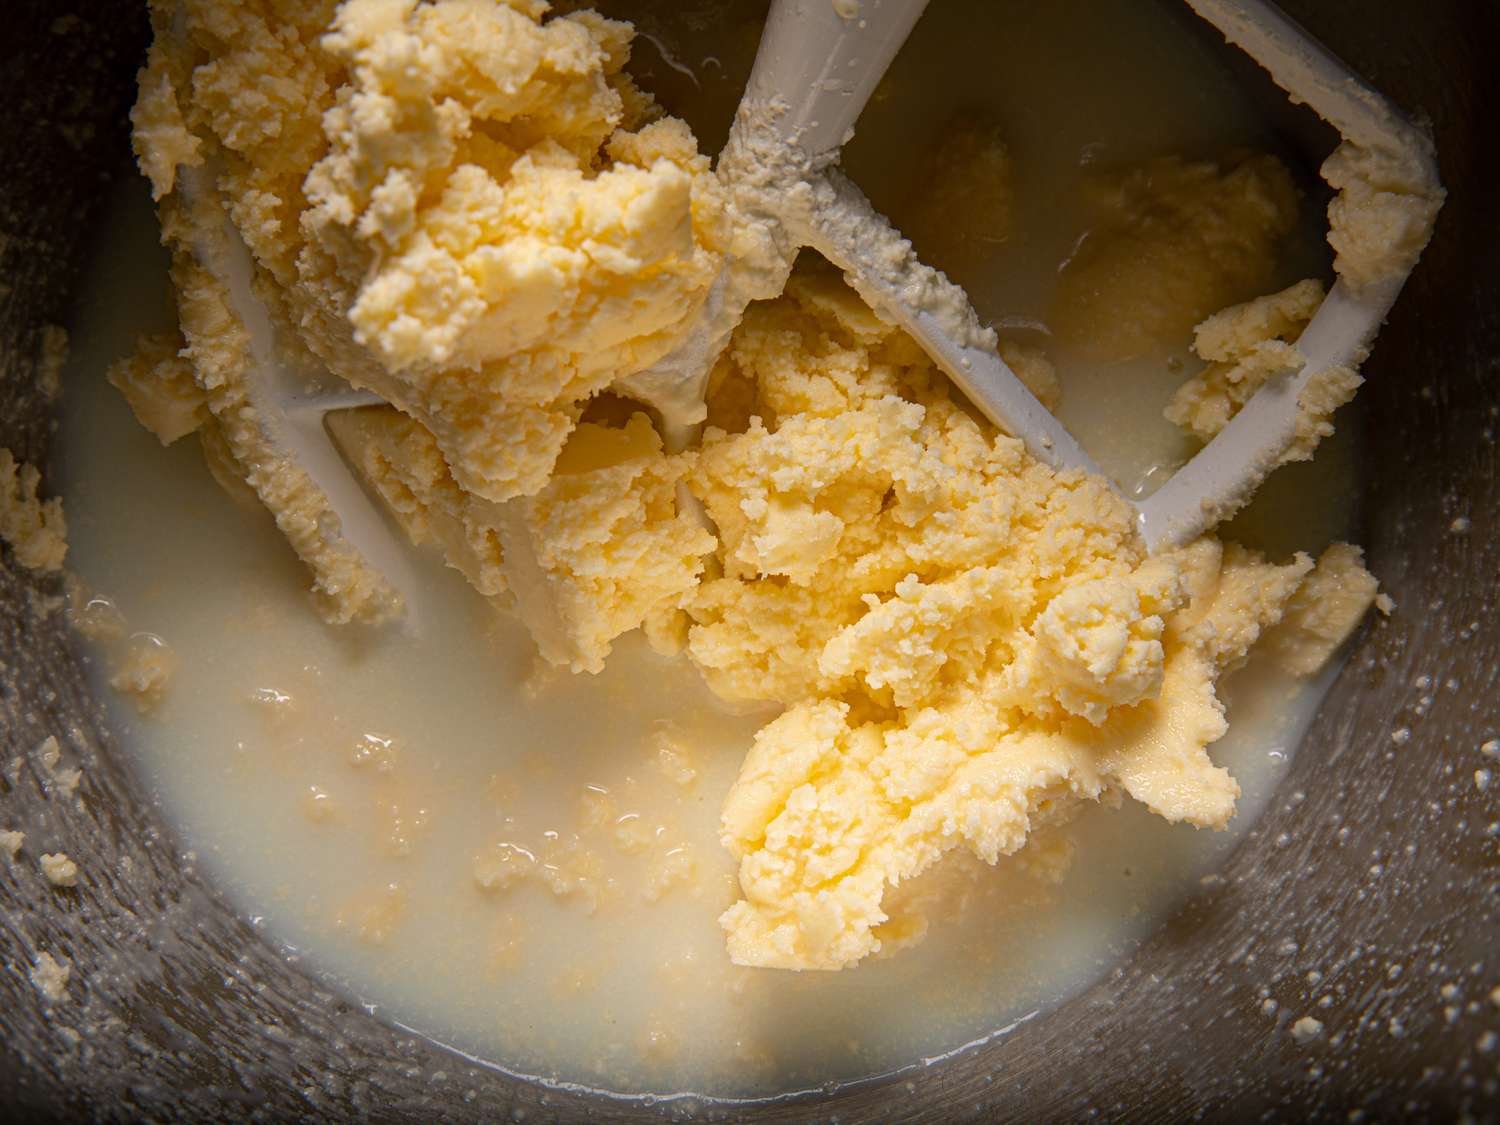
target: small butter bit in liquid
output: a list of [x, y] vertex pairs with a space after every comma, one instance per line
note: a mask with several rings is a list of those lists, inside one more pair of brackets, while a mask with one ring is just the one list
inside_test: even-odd
[[130, 698], [137, 709], [143, 712], [150, 712], [160, 705], [166, 694], [176, 663], [176, 657], [164, 640], [152, 634], [138, 634], [130, 639], [121, 658], [109, 679], [110, 686], [116, 691]]

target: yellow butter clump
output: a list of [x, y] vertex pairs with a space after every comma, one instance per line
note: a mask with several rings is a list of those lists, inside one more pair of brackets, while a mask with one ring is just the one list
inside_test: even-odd
[[644, 413], [635, 413], [621, 428], [586, 422], [575, 429], [546, 486], [535, 495], [498, 504], [466, 492], [446, 469], [431, 432], [393, 409], [377, 408], [332, 414], [329, 424], [342, 449], [375, 488], [415, 544], [436, 543], [450, 565], [461, 571], [480, 592], [518, 614], [531, 632], [545, 661], [597, 673], [616, 636], [679, 612], [696, 584], [715, 539], [691, 515], [679, 510], [675, 488], [689, 468], [689, 457], [664, 455], [660, 438]]
[[552, 481], [537, 495], [502, 505], [500, 527], [509, 580], [517, 595], [517, 612], [529, 628], [544, 659], [580, 671], [599, 672], [614, 637], [681, 610], [695, 586], [714, 538], [689, 513], [678, 510], [676, 487], [690, 466], [687, 458], [664, 456], [660, 439], [646, 415], [637, 413], [620, 429], [587, 423], [580, 425], [560, 457]]
[[1298, 213], [1298, 196], [1287, 169], [1271, 155], [1257, 154], [1216, 161], [1192, 161], [1166, 156], [1125, 171], [1096, 177], [1089, 192], [1096, 220], [1061, 273], [1049, 323], [1063, 339], [1089, 357], [1121, 360], [1173, 341], [1215, 310], [1263, 291], [1273, 275], [1279, 243], [1292, 229]]
[[633, 29], [588, 13], [542, 21], [545, 4], [405, 3], [347, 0], [321, 44], [351, 76], [322, 120], [329, 151], [306, 175], [307, 209], [300, 221], [310, 243], [298, 263], [297, 292], [347, 320], [380, 363], [353, 373], [430, 428], [463, 487], [494, 501], [540, 489], [577, 414], [575, 404], [666, 353], [699, 305], [719, 267], [718, 187], [683, 123], [661, 118], [622, 73]]
[[125, 398], [137, 420], [165, 446], [201, 428], [207, 414], [205, 393], [195, 379], [192, 365], [181, 354], [185, 344], [179, 333], [165, 333], [141, 338], [132, 355], [113, 364], [106, 373], [108, 380]]
[[40, 499], [38, 493], [41, 483], [41, 473], [34, 466], [18, 461], [9, 449], [0, 449], [0, 539], [10, 546], [18, 563], [29, 570], [45, 573], [61, 570], [67, 552], [66, 523], [61, 498]]
[[1293, 594], [1281, 623], [1268, 633], [1263, 644], [1266, 652], [1276, 662], [1296, 675], [1313, 675], [1322, 669], [1358, 626], [1377, 597], [1378, 583], [1364, 566], [1363, 552], [1355, 546], [1338, 542], [1325, 550], [1305, 582]]
[[1324, 292], [1321, 283], [1310, 278], [1282, 291], [1221, 310], [1197, 325], [1193, 350], [1209, 365], [1179, 388], [1165, 412], [1166, 418], [1206, 441], [1216, 435], [1240, 409], [1272, 376], [1297, 370], [1303, 362], [1294, 344], [1323, 301]]
[[711, 415], [738, 426], [709, 429], [690, 482], [718, 529], [718, 576], [704, 580], [690, 604], [689, 652], [717, 692], [731, 699], [780, 701], [787, 711], [761, 731], [722, 812], [722, 841], [739, 860], [742, 898], [722, 918], [734, 960], [754, 966], [837, 969], [881, 950], [885, 893], [959, 848], [991, 863], [1022, 848], [1035, 830], [1070, 817], [1080, 801], [1131, 795], [1168, 819], [1220, 827], [1231, 817], [1239, 788], [1205, 751], [1226, 729], [1214, 683], [1280, 615], [1312, 563], [1303, 557], [1283, 567], [1208, 539], [1170, 555], [1148, 559], [1127, 507], [1100, 479], [1049, 470], [953, 401], [941, 376], [907, 338], [880, 322], [836, 279], [799, 276], [783, 299], [752, 308], [715, 377]]
[[996, 253], [1012, 238], [1016, 199], [1014, 163], [998, 122], [970, 112], [947, 121], [920, 165], [900, 224], [920, 255], [966, 289], [992, 275]]
[[[1165, 417], [1206, 441], [1221, 431], [1250, 398], [1275, 376], [1297, 372], [1305, 362], [1294, 344], [1319, 308], [1325, 295], [1321, 283], [1310, 278], [1279, 292], [1226, 308], [1197, 325], [1193, 350], [1209, 364], [1180, 387], [1165, 410]], [[1300, 393], [1293, 440], [1278, 462], [1309, 460], [1322, 439], [1333, 433], [1332, 414], [1354, 397], [1363, 379], [1354, 368], [1335, 365], [1313, 374]]]
[[[220, 271], [198, 257], [223, 257], [230, 239], [218, 201], [253, 259], [255, 294], [271, 313], [285, 358], [375, 391], [426, 428], [454, 481], [475, 497], [496, 502], [540, 491], [588, 398], [670, 351], [697, 312], [720, 265], [723, 217], [718, 185], [685, 125], [661, 115], [623, 72], [633, 29], [588, 12], [549, 18], [545, 2], [479, 3], [472, 0], [262, 0], [225, 6], [212, 0], [158, 0], [153, 9], [154, 39], [133, 117], [137, 151], [159, 201], [165, 235], [174, 248], [183, 352], [222, 438], [215, 463], [240, 467], [311, 570], [320, 607], [331, 620], [377, 620], [391, 612], [395, 597], [340, 538], [336, 517], [318, 488], [283, 450], [256, 397], [252, 340]], [[187, 402], [172, 367], [143, 359], [121, 370], [138, 404]], [[150, 369], [163, 376], [154, 388], [138, 377]]]
[[1328, 206], [1329, 242], [1336, 252], [1334, 268], [1340, 278], [1357, 287], [1393, 280], [1412, 268], [1429, 240], [1446, 193], [1433, 177], [1433, 172], [1407, 155], [1346, 141], [1333, 152], [1320, 169], [1322, 176], [1338, 193]]

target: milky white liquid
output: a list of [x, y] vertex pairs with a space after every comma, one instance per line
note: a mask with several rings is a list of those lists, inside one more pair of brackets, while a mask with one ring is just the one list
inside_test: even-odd
[[[274, 943], [384, 1017], [512, 1070], [619, 1091], [753, 1096], [821, 1085], [914, 1064], [995, 1032], [1074, 992], [1125, 955], [1220, 860], [1265, 803], [1327, 683], [1299, 685], [1253, 663], [1223, 683], [1233, 729], [1213, 751], [1245, 790], [1229, 833], [1170, 826], [1136, 807], [1088, 812], [1070, 831], [1078, 852], [1067, 880], [1053, 887], [1008, 864], [961, 877], [921, 947], [838, 974], [750, 971], [729, 965], [715, 916], [736, 897], [732, 864], [717, 842], [717, 810], [755, 731], [771, 713], [734, 713], [717, 704], [688, 664], [655, 658], [636, 637], [622, 639], [601, 676], [535, 675], [533, 649], [521, 625], [492, 611], [452, 572], [429, 557], [419, 633], [327, 628], [310, 611], [305, 574], [267, 515], [235, 508], [208, 476], [192, 439], [165, 450], [135, 422], [101, 373], [139, 334], [171, 325], [165, 265], [143, 183], [131, 183], [112, 205], [74, 326], [57, 467], [70, 518], [72, 566], [141, 629], [164, 637], [179, 661], [166, 701], [149, 718], [117, 706], [119, 729], [184, 845]], [[1121, 159], [1263, 141], [1226, 80], [1175, 23], [1147, 4], [979, 5], [981, 25], [960, 27], [938, 1], [864, 124], [850, 163], [858, 180], [899, 217], [899, 154], [922, 122], [893, 91], [918, 89], [931, 112], [980, 100], [1005, 121], [1022, 179], [1021, 244], [1007, 247], [993, 283], [974, 295], [985, 312], [1037, 320], [1082, 218], [1065, 204], [1085, 154]], [[1106, 369], [1062, 360], [1066, 423], [1128, 488], [1184, 456], [1182, 439], [1158, 414], [1183, 373], [1169, 371], [1165, 354]], [[1347, 438], [1261, 499], [1240, 524], [1274, 550], [1317, 549], [1345, 531], [1353, 456]], [[663, 89], [691, 70], [702, 115], [723, 106], [733, 86], [705, 45], [723, 37], [716, 60], [745, 53], [743, 22], [697, 27], [685, 14], [678, 44], [661, 28], [640, 50], [647, 83]], [[488, 892], [475, 883], [474, 862], [500, 844], [586, 874], [581, 888], [557, 894], [535, 880]], [[1312, 242], [1285, 264], [1289, 282], [1321, 253]], [[693, 121], [712, 145], [714, 122]]]

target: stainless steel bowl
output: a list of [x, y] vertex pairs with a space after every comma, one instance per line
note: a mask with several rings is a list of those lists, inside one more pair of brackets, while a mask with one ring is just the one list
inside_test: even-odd
[[[1492, 140], [1500, 107], [1500, 8], [1480, 1], [1297, 0], [1291, 12], [1413, 113], [1431, 119], [1450, 196], [1435, 238], [1366, 370], [1367, 469], [1361, 510], [1370, 563], [1401, 608], [1391, 620], [1367, 626], [1271, 807], [1233, 855], [1220, 882], [1193, 896], [1171, 922], [1105, 981], [982, 1047], [938, 1064], [806, 1099], [749, 1106], [682, 1100], [619, 1102], [514, 1079], [381, 1023], [302, 976], [223, 903], [183, 856], [121, 760], [48, 584], [12, 567], [0, 571], [0, 765], [22, 757], [16, 779], [0, 768], [0, 823], [59, 837], [96, 878], [74, 892], [48, 892], [29, 864], [0, 872], [0, 1118], [371, 1118], [393, 1120], [739, 1118], [859, 1121], [958, 1118], [1117, 1119], [1500, 1115], [1500, 763], [1480, 748], [1500, 735], [1500, 502], [1495, 435], [1500, 416], [1500, 224], [1492, 208], [1500, 173]], [[5, 11], [0, 193], [0, 444], [37, 463], [48, 457], [50, 405], [35, 387], [41, 326], [64, 319], [97, 204], [111, 178], [128, 172], [126, 116], [148, 28], [135, 0], [23, 0]], [[87, 767], [81, 809], [44, 800], [31, 749], [47, 734], [60, 734]], [[25, 973], [37, 948], [73, 961], [69, 1000], [48, 1011]], [[668, 4], [654, 31], [669, 38], [673, 20], [716, 18], [713, 0]], [[1324, 1021], [1323, 1035], [1300, 1045], [1288, 1029], [1304, 1013]], [[1487, 792], [1474, 775], [1487, 766], [1498, 776]]]

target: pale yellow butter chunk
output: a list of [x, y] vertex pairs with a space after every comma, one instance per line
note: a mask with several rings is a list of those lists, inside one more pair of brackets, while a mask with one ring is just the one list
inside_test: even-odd
[[[1221, 310], [1198, 326], [1194, 347], [1200, 357], [1210, 361], [1206, 368], [1181, 386], [1164, 412], [1166, 418], [1206, 441], [1214, 437], [1265, 384], [1278, 375], [1295, 373], [1305, 362], [1294, 343], [1320, 307], [1324, 294], [1320, 282], [1309, 279], [1276, 293]], [[1353, 368], [1335, 365], [1313, 373], [1297, 396], [1298, 410], [1291, 442], [1275, 463], [1280, 464], [1310, 459], [1322, 439], [1334, 433], [1332, 415], [1353, 398], [1364, 379]]]
[[1174, 617], [1174, 629], [1211, 664], [1214, 673], [1232, 670], [1242, 665], [1266, 629], [1279, 623], [1290, 600], [1314, 565], [1307, 555], [1299, 553], [1287, 564], [1276, 564], [1235, 543], [1222, 544], [1207, 537], [1175, 554], [1192, 600]]
[[1134, 705], [1160, 692], [1164, 673], [1163, 614], [1176, 609], [1183, 599], [1180, 577], [1173, 565], [1144, 566], [1131, 578], [1102, 578], [1074, 585], [1053, 599], [1032, 625], [1030, 641], [1022, 641], [1005, 688], [1005, 696], [1024, 709], [1045, 714], [1053, 702], [1064, 712], [1101, 724], [1114, 707]]
[[689, 512], [678, 510], [677, 485], [690, 467], [687, 458], [664, 456], [661, 441], [647, 416], [637, 412], [621, 430], [587, 422], [579, 426], [560, 457], [550, 483], [536, 495], [495, 506], [508, 579], [516, 600], [516, 611], [531, 632], [544, 659], [580, 671], [599, 672], [615, 638], [653, 618], [684, 607], [696, 586], [715, 539]]
[[1180, 387], [1164, 412], [1166, 418], [1206, 441], [1216, 435], [1263, 385], [1276, 375], [1295, 371], [1302, 366], [1301, 356], [1293, 346], [1321, 304], [1325, 292], [1319, 281], [1310, 278], [1282, 291], [1221, 310], [1200, 323], [1195, 330], [1194, 351], [1209, 364]]
[[957, 116], [942, 127], [933, 145], [918, 164], [914, 186], [908, 198], [907, 213], [895, 217], [923, 260], [943, 270], [957, 283], [966, 287], [985, 278], [985, 270], [994, 268], [996, 254], [1011, 238], [1016, 204], [1015, 165], [998, 123], [973, 113]]
[[1377, 597], [1378, 582], [1363, 565], [1363, 553], [1358, 547], [1338, 542], [1325, 550], [1314, 568], [1289, 601], [1281, 623], [1267, 633], [1263, 645], [1270, 658], [1296, 675], [1309, 676], [1321, 670], [1358, 626]]
[[[688, 304], [679, 302], [671, 266], [694, 253], [691, 223], [691, 176], [665, 159], [651, 169], [622, 166], [587, 180], [574, 157], [560, 146], [540, 146], [511, 166], [509, 179], [503, 188], [478, 167], [469, 164], [454, 171], [439, 202], [422, 215], [423, 226], [404, 251], [386, 262], [364, 285], [350, 315], [363, 341], [373, 343], [391, 366], [402, 369], [426, 364], [476, 366], [520, 351], [571, 343], [592, 349], [623, 336], [626, 341], [679, 320]], [[637, 288], [624, 280], [654, 273], [651, 286]], [[548, 401], [562, 387], [546, 387]]]
[[1324, 162], [1320, 173], [1338, 193], [1328, 206], [1329, 242], [1336, 252], [1334, 268], [1339, 277], [1357, 288], [1401, 277], [1413, 267], [1430, 238], [1445, 194], [1430, 172], [1408, 156], [1346, 141]]
[[1071, 723], [1064, 733], [1085, 743], [1098, 757], [1099, 764], [1117, 787], [1169, 822], [1185, 822], [1201, 828], [1224, 828], [1233, 815], [1240, 788], [1228, 771], [1212, 763], [1206, 749], [1229, 729], [1214, 688], [1217, 670], [1199, 654], [1188, 648], [1176, 653], [1165, 667], [1160, 694], [1148, 702], [1117, 712], [1094, 733]]
[[56, 958], [49, 952], [39, 951], [32, 966], [28, 971], [29, 980], [47, 1002], [53, 1004], [62, 1003], [68, 996], [67, 986], [72, 972], [72, 963], [65, 958]]
[[[330, 621], [378, 621], [399, 609], [399, 599], [342, 538], [336, 512], [283, 448], [254, 388], [262, 374], [230, 295], [197, 254], [233, 247], [224, 214], [254, 261], [254, 293], [270, 314], [285, 359], [373, 390], [425, 427], [455, 484], [475, 498], [496, 502], [541, 491], [588, 398], [667, 354], [690, 325], [720, 266], [724, 219], [719, 185], [684, 124], [661, 115], [623, 72], [633, 29], [588, 12], [549, 18], [546, 4], [440, 0], [262, 0], [241, 4], [185, 0], [153, 7], [155, 38], [134, 117], [136, 151], [158, 197], [164, 233], [174, 251], [185, 362], [207, 403], [204, 448], [218, 476], [245, 478], [311, 570], [317, 604]], [[125, 371], [135, 404], [165, 433], [185, 431], [191, 397], [176, 376], [149, 386], [144, 371]]]
[[[849, 724], [847, 705], [827, 700], [797, 706], [761, 732], [723, 809], [723, 842], [740, 860], [743, 898], [721, 918], [735, 962], [777, 968], [837, 970], [879, 950], [885, 889], [923, 872], [946, 853], [963, 846], [990, 863], [1021, 848], [1035, 828], [1072, 813], [1077, 801], [1127, 793], [1167, 819], [1221, 828], [1233, 813], [1240, 786], [1205, 751], [1228, 727], [1213, 684], [1223, 666], [1242, 654], [1262, 626], [1276, 620], [1305, 567], [1273, 567], [1245, 551], [1225, 554], [1207, 539], [1180, 559], [1160, 559], [1160, 570], [1202, 590], [1199, 602], [1161, 622], [1167, 659], [1154, 670], [1157, 684], [1132, 705], [1112, 707], [1100, 723], [1070, 716], [1041, 721], [1004, 705], [993, 690], [956, 691], [889, 721]], [[1272, 579], [1263, 598], [1248, 593], [1259, 579]]]
[[978, 567], [930, 584], [922, 584], [913, 573], [894, 585], [893, 597], [881, 603], [876, 595], [867, 595], [867, 610], [859, 619], [830, 638], [819, 657], [819, 668], [834, 682], [853, 676], [862, 682], [864, 689], [903, 708], [921, 703], [956, 673], [967, 679], [973, 666], [982, 662], [1002, 620], [1017, 614], [1009, 596], [1006, 567]]
[[200, 429], [208, 415], [206, 395], [195, 379], [192, 365], [182, 354], [187, 345], [178, 332], [140, 338], [134, 354], [112, 365], [106, 373], [107, 380], [120, 391], [140, 424], [155, 435], [164, 446]]
[[[640, 121], [651, 108], [621, 73], [631, 34], [629, 27], [588, 14], [542, 21], [542, 5], [518, 7], [447, 0], [424, 4], [347, 0], [322, 45], [352, 76], [323, 120], [329, 151], [308, 173], [302, 227], [311, 243], [298, 264], [301, 291], [332, 307], [332, 289], [346, 293], [354, 341], [372, 351], [375, 365], [346, 373], [357, 382], [368, 382], [432, 430], [460, 485], [488, 499], [501, 500], [538, 490], [577, 415], [573, 405], [670, 351], [705, 296], [720, 264], [720, 192], [690, 132], [678, 120]], [[338, 369], [338, 348], [313, 339], [313, 348]]]
[[[1412, 268], [1428, 242], [1445, 193], [1422, 162], [1408, 155], [1346, 141], [1325, 161], [1321, 174], [1339, 192], [1328, 206], [1329, 242], [1336, 252], [1334, 267], [1340, 281], [1355, 288], [1397, 281]], [[1308, 279], [1282, 291], [1221, 310], [1198, 325], [1194, 348], [1209, 365], [1179, 388], [1164, 416], [1206, 441], [1220, 432], [1252, 396], [1275, 376], [1300, 370], [1304, 361], [1294, 344], [1320, 307], [1324, 295], [1321, 283]], [[1333, 366], [1314, 372], [1298, 395], [1295, 433], [1277, 464], [1310, 459], [1321, 440], [1334, 432], [1332, 414], [1353, 398], [1363, 380], [1356, 370], [1364, 355], [1360, 352], [1349, 366]]]
[[1298, 395], [1298, 410], [1293, 440], [1281, 457], [1281, 463], [1311, 460], [1320, 441], [1334, 433], [1335, 427], [1331, 419], [1337, 410], [1352, 400], [1364, 380], [1355, 369], [1345, 366], [1333, 366], [1314, 373]]
[[1124, 359], [1172, 342], [1213, 311], [1257, 293], [1271, 280], [1281, 241], [1292, 231], [1298, 212], [1298, 195], [1286, 167], [1267, 154], [1194, 162], [1166, 156], [1120, 173], [1098, 176], [1091, 191], [1096, 219], [1061, 274], [1049, 322], [1062, 339], [1085, 354], [1100, 359]]
[[463, 574], [479, 593], [501, 600], [508, 590], [495, 506], [466, 493], [453, 478], [433, 436], [420, 423], [388, 407], [333, 412], [327, 416], [327, 427], [344, 455], [374, 489], [413, 544], [439, 546], [446, 563]]
[[1206, 753], [1227, 728], [1214, 683], [1275, 622], [1312, 563], [1302, 558], [1282, 567], [1208, 539], [1166, 556], [1147, 558], [1127, 505], [1101, 480], [1049, 470], [956, 405], [928, 359], [825, 276], [799, 276], [782, 300], [752, 308], [715, 376], [710, 410], [733, 428], [710, 429], [690, 481], [718, 531], [719, 576], [704, 582], [690, 602], [689, 653], [716, 691], [730, 699], [779, 701], [789, 709], [760, 733], [722, 812], [722, 840], [738, 860], [743, 899], [722, 916], [732, 958], [743, 965], [833, 970], [916, 938], [911, 920], [890, 918], [884, 895], [959, 849], [992, 864], [1024, 847], [1034, 830], [1068, 819], [1082, 801], [1133, 797], [1168, 819], [1221, 828], [1232, 815], [1239, 787]]
[[839, 629], [856, 621], [860, 613], [860, 602], [851, 601], [838, 590], [832, 593], [789, 584], [779, 589], [768, 583], [748, 583], [722, 578], [704, 580], [688, 606], [691, 619], [687, 651], [713, 691], [721, 697], [735, 703], [814, 698], [829, 690], [818, 669], [819, 656], [828, 639]]
[[113, 668], [109, 683], [112, 688], [131, 699], [141, 713], [146, 714], [156, 709], [164, 699], [176, 668], [175, 654], [161, 639], [150, 634], [138, 634], [133, 637]]
[[344, 453], [371, 483], [414, 544], [436, 543], [449, 564], [464, 574], [477, 590], [516, 612], [530, 630], [545, 661], [597, 673], [615, 638], [640, 626], [665, 627], [665, 618], [682, 608], [695, 586], [715, 539], [688, 514], [678, 510], [676, 488], [691, 459], [664, 455], [660, 438], [646, 415], [636, 413], [620, 428], [585, 422], [573, 433], [547, 486], [534, 496], [496, 504], [465, 492], [451, 476], [431, 434], [419, 423], [387, 408], [347, 411], [330, 416], [330, 428]]
[[733, 575], [782, 574], [795, 585], [807, 585], [839, 551], [846, 526], [860, 515], [875, 515], [882, 498], [900, 477], [907, 478], [924, 471], [913, 435], [922, 416], [922, 408], [891, 395], [859, 409], [830, 416], [800, 415], [788, 419], [773, 433], [757, 419], [746, 434], [736, 437], [708, 435], [698, 477], [701, 495], [718, 528], [725, 550], [726, 572]]
[[45, 877], [52, 885], [60, 887], [75, 887], [78, 882], [80, 870], [76, 862], [62, 852], [41, 855], [39, 865]]
[[158, 39], [149, 50], [146, 65], [138, 75], [138, 99], [131, 112], [134, 146], [139, 158], [141, 169], [150, 182], [153, 198], [159, 200], [174, 190], [179, 167], [202, 164], [201, 141], [189, 131], [177, 100], [177, 91], [184, 65], [180, 57], [175, 57], [164, 40]]
[[[723, 808], [723, 842], [741, 860], [740, 879], [746, 897], [722, 916], [732, 957], [740, 963], [781, 968], [838, 969], [880, 950], [879, 928], [887, 919], [881, 903], [887, 888], [920, 874], [950, 850], [964, 847], [991, 864], [1021, 848], [1036, 828], [1073, 814], [1077, 802], [1127, 793], [1166, 819], [1222, 828], [1233, 813], [1239, 786], [1205, 751], [1227, 728], [1213, 681], [1267, 623], [1275, 621], [1304, 568], [1271, 567], [1245, 552], [1226, 557], [1210, 540], [1179, 560], [1160, 560], [1164, 573], [1193, 571], [1204, 596], [1197, 605], [1170, 615], [1163, 628], [1165, 662], [1157, 668], [1157, 686], [1133, 705], [1112, 707], [1100, 724], [1071, 716], [1045, 722], [1006, 707], [988, 687], [948, 693], [891, 721], [850, 724], [847, 704], [825, 701], [799, 705], [762, 732]], [[1265, 597], [1246, 596], [1257, 579], [1271, 579]]]

